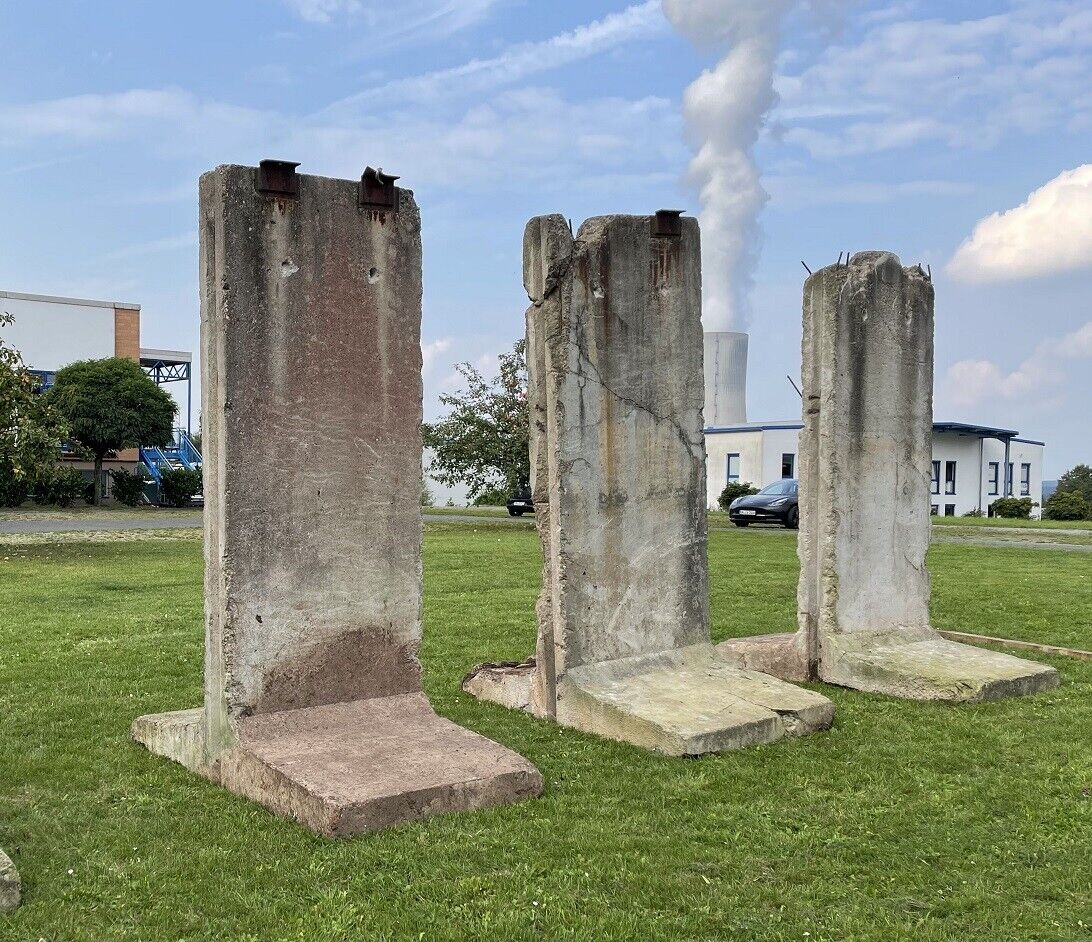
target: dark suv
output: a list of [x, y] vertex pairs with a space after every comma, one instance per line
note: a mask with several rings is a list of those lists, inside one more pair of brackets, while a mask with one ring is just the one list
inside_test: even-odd
[[795, 529], [799, 523], [798, 492], [798, 482], [794, 479], [785, 479], [766, 486], [758, 494], [736, 498], [729, 506], [729, 518], [737, 526], [744, 527], [752, 523], [779, 523], [788, 528]]
[[532, 495], [529, 488], [522, 488], [509, 498], [506, 505], [509, 515], [517, 518], [525, 513], [534, 513], [534, 505]]

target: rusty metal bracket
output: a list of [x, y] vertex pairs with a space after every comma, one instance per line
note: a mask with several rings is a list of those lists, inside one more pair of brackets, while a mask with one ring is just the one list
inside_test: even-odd
[[394, 182], [400, 177], [386, 174], [380, 169], [374, 169], [368, 166], [362, 175], [359, 193], [359, 203], [362, 208], [380, 211], [397, 212], [399, 208], [399, 192]]
[[299, 162], [295, 162], [267, 159], [260, 162], [258, 170], [258, 191], [264, 194], [283, 197], [298, 198], [300, 193], [299, 177], [296, 172]]
[[682, 226], [681, 217], [685, 210], [677, 210], [661, 209], [656, 212], [652, 221], [652, 236], [656, 238], [682, 238]]

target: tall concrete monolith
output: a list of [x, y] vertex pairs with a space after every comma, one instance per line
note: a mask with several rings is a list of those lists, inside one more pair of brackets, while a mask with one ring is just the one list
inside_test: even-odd
[[13, 860], [0, 848], [0, 914], [10, 913], [19, 907], [22, 899], [22, 885], [20, 876]]
[[929, 624], [930, 581], [925, 561], [930, 539], [930, 488], [934, 323], [934, 288], [920, 266], [904, 269], [895, 254], [871, 251], [816, 272], [805, 283], [803, 309], [803, 428], [799, 450], [800, 500], [798, 634], [728, 642], [721, 649], [741, 663], [793, 678], [810, 677], [861, 690], [925, 700], [978, 701], [1031, 693], [1059, 684], [1058, 673], [1048, 666], [943, 639]]
[[539, 794], [543, 779], [531, 765], [511, 751], [435, 715], [422, 691], [418, 650], [421, 637], [421, 247], [419, 214], [411, 192], [370, 171], [361, 183], [295, 174], [294, 165], [266, 164], [260, 169], [226, 165], [202, 176], [200, 187], [203, 407], [205, 443], [205, 703], [202, 709], [139, 718], [133, 736], [146, 746], [324, 835], [346, 836], [439, 813], [500, 804]]
[[699, 229], [696, 221], [665, 212], [653, 216], [606, 216], [585, 221], [574, 240], [562, 216], [539, 217], [528, 223], [524, 245], [524, 277], [531, 304], [526, 317], [533, 494], [545, 560], [536, 656], [523, 664], [481, 665], [463, 683], [470, 693], [587, 731], [678, 756], [720, 751], [827, 727], [834, 711], [827, 698], [760, 673], [737, 669], [716, 653], [709, 634], [705, 458], [702, 413], [704, 392]]

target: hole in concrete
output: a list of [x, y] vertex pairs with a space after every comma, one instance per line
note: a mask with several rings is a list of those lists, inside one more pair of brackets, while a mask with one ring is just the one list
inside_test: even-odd
[[368, 279], [369, 283], [374, 284], [380, 280], [380, 273], [379, 269], [375, 267], [371, 267], [368, 272]]
[[256, 620], [259, 624], [263, 623], [262, 615], [258, 614], [255, 616]]

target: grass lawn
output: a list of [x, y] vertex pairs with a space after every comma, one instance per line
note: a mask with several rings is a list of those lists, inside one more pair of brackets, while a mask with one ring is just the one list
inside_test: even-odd
[[[5, 545], [0, 558], [0, 844], [17, 860], [26, 884], [25, 906], [0, 924], [1, 940], [261, 940], [722, 940], [1092, 940], [1092, 663], [1045, 658], [1065, 672], [1063, 688], [1034, 698], [958, 708], [906, 702], [822, 687], [837, 703], [836, 727], [826, 734], [699, 760], [669, 759], [559, 728], [468, 698], [458, 688], [462, 673], [482, 659], [521, 658], [531, 650], [540, 556], [532, 528], [433, 524], [425, 534], [426, 688], [440, 712], [516, 749], [540, 766], [549, 784], [544, 799], [496, 811], [451, 816], [342, 843], [322, 840], [133, 746], [127, 728], [137, 714], [197, 705], [201, 696], [201, 546], [197, 538]], [[1092, 567], [1084, 553], [939, 545], [930, 552], [936, 626], [1092, 648]], [[717, 637], [792, 629], [797, 566], [793, 536], [724, 531], [710, 534], [714, 630]]]

